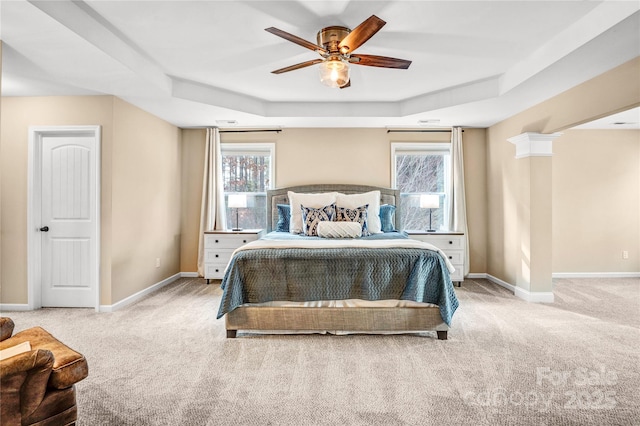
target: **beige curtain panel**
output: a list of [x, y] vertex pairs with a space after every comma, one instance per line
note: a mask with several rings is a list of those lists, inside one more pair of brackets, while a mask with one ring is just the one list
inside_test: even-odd
[[206, 134], [206, 142], [205, 146], [203, 184], [199, 236], [198, 259], [198, 272], [199, 276], [204, 276], [204, 232], [211, 230], [223, 230], [226, 226], [226, 213], [224, 201], [224, 191], [222, 175], [222, 160], [219, 129], [215, 128], [208, 128]]
[[469, 244], [466, 209], [466, 203], [464, 179], [462, 132], [461, 127], [453, 127], [451, 134], [451, 157], [452, 165], [451, 169], [452, 177], [451, 181], [452, 185], [452, 189], [451, 194], [452, 198], [450, 214], [450, 222], [452, 230], [460, 232], [464, 232], [466, 243], [464, 276], [468, 275], [470, 266], [469, 257]]

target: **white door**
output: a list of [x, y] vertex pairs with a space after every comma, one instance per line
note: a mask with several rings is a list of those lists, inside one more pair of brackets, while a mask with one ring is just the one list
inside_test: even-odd
[[40, 205], [41, 287], [41, 307], [96, 307], [98, 287], [98, 222], [97, 198], [98, 172], [97, 151], [99, 144], [96, 135], [51, 132], [42, 134], [40, 138], [41, 156], [40, 191], [41, 201]]

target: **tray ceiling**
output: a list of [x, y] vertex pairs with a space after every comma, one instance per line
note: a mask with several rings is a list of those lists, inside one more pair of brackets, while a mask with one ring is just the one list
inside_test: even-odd
[[[0, 4], [3, 51], [2, 96], [114, 94], [180, 127], [215, 125], [224, 120], [234, 120], [241, 126], [326, 127], [354, 127], [417, 126], [419, 120], [438, 120], [436, 124], [486, 127], [640, 55], [639, 2], [511, 1], [324, 1], [84, 1], [5, 1]], [[357, 52], [412, 60], [409, 70], [352, 66], [350, 89], [330, 89], [320, 83], [316, 65], [276, 76], [271, 70], [317, 58], [317, 54], [264, 31], [273, 26], [313, 42], [319, 29], [335, 24], [353, 28], [374, 13], [388, 23]]]

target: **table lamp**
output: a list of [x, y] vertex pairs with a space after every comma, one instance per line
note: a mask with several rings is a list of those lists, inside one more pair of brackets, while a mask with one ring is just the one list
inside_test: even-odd
[[433, 194], [422, 194], [420, 197], [420, 208], [429, 208], [429, 229], [427, 229], [427, 232], [436, 232], [432, 227], [432, 208], [439, 208], [439, 203], [440, 199], [439, 195]]
[[236, 226], [231, 231], [241, 231], [243, 228], [239, 228], [238, 217], [238, 208], [247, 208], [247, 199], [246, 194], [229, 194], [227, 202], [227, 207], [236, 209]]

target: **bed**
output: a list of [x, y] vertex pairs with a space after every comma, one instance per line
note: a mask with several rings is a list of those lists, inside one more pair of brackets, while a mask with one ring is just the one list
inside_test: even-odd
[[438, 339], [446, 340], [450, 322], [458, 304], [450, 277], [451, 267], [447, 258], [438, 252], [427, 248], [428, 244], [410, 239], [402, 231], [377, 233], [368, 237], [344, 239], [309, 237], [302, 238], [289, 232], [277, 232], [282, 216], [278, 209], [289, 204], [289, 195], [339, 193], [346, 196], [358, 197], [362, 194], [378, 191], [380, 206], [395, 206], [395, 213], [390, 219], [395, 230], [401, 230], [398, 190], [373, 186], [326, 184], [288, 187], [267, 191], [267, 233], [265, 237], [240, 248], [232, 256], [221, 284], [223, 294], [217, 318], [225, 317], [227, 337], [234, 338], [239, 330], [248, 332], [295, 333], [324, 332], [339, 334], [346, 333], [411, 333], [435, 331]]

